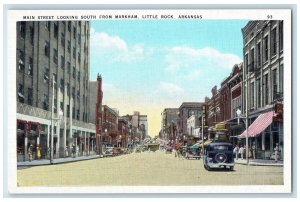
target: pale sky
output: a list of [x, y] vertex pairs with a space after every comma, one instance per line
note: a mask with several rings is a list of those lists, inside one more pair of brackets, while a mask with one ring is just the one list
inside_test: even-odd
[[242, 62], [243, 46], [241, 28], [246, 25], [247, 20], [204, 20], [200, 21], [192, 20], [179, 20], [135, 21], [127, 20], [117, 21], [112, 20], [108, 21], [92, 21], [90, 43], [91, 43], [90, 56], [91, 63], [90, 80], [95, 80], [98, 72], [103, 76], [103, 103], [113, 108], [117, 108], [121, 115], [131, 114], [136, 111], [148, 116], [149, 135], [153, 136], [158, 135], [161, 125], [161, 113], [164, 108], [178, 108], [182, 102], [203, 102], [205, 96], [211, 97], [211, 88], [215, 85], [219, 87], [222, 80], [229, 75], [234, 64]]

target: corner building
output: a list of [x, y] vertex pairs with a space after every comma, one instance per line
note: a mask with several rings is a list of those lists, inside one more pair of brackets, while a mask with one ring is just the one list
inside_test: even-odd
[[37, 146], [41, 147], [41, 152], [42, 158], [49, 158], [49, 153], [51, 142], [51, 124], [54, 128], [53, 143], [54, 158], [65, 157], [70, 155], [71, 145], [74, 143], [80, 148], [79, 155], [86, 155], [92, 153], [93, 140], [95, 133], [95, 124], [89, 124], [89, 100], [88, 96], [89, 82], [89, 43], [90, 23], [87, 21], [22, 21], [17, 23], [16, 29], [17, 33], [16, 77], [17, 115], [17, 145], [18, 161], [24, 161], [28, 160], [27, 149], [31, 143], [33, 146], [33, 155]]
[[[283, 21], [251, 21], [242, 29], [244, 48], [244, 61], [242, 88], [242, 110], [245, 115], [248, 110], [248, 119], [249, 125], [248, 130], [249, 146], [256, 145], [256, 156], [259, 158], [270, 158], [274, 152], [274, 147], [278, 142], [281, 152], [280, 157], [283, 158], [283, 117], [279, 119], [278, 116], [282, 116], [282, 111], [280, 112], [276, 109], [280, 104], [283, 108], [283, 75], [284, 63], [283, 59], [284, 55], [283, 50], [283, 28], [284, 24]], [[246, 130], [239, 137], [245, 140], [246, 136]]]

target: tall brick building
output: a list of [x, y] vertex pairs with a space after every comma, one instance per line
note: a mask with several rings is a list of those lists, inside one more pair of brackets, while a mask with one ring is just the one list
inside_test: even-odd
[[[81, 154], [90, 152], [90, 147], [93, 142], [92, 138], [95, 136], [95, 124], [89, 124], [89, 105], [88, 92], [89, 86], [88, 82], [89, 78], [89, 41], [90, 23], [86, 21], [24, 21], [16, 23], [17, 35], [16, 77], [17, 113], [17, 151], [19, 160], [27, 160], [27, 148], [30, 143], [35, 148], [38, 144], [42, 150], [42, 157], [46, 159], [49, 155], [49, 150], [51, 143], [51, 128], [52, 118], [55, 117], [54, 126], [53, 142], [54, 157], [61, 157], [65, 156], [65, 148], [70, 148], [72, 143], [77, 144], [80, 148]], [[51, 117], [52, 107], [53, 105], [53, 117]], [[61, 111], [63, 116], [58, 117]]]

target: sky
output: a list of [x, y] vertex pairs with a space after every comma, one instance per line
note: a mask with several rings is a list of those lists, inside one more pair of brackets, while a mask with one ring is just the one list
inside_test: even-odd
[[179, 108], [182, 102], [204, 102], [205, 97], [211, 97], [211, 89], [216, 85], [220, 88], [220, 83], [229, 75], [234, 65], [242, 62], [243, 48], [242, 34], [241, 29], [249, 22], [245, 20], [147, 20], [140, 21], [136, 20], [99, 20], [91, 22], [90, 41], [90, 80], [96, 80], [98, 73], [102, 75], [103, 85], [103, 104], [119, 110], [120, 115], [133, 114], [134, 110], [148, 116], [148, 134], [153, 137], [157, 135], [161, 128], [161, 113], [164, 108]]

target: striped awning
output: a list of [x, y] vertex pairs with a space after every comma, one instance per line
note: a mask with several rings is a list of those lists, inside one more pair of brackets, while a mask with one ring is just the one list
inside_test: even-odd
[[[257, 136], [267, 128], [272, 122], [274, 114], [274, 111], [270, 111], [259, 115], [255, 121], [248, 127], [248, 137], [255, 137]], [[242, 134], [237, 137], [241, 138], [246, 138], [247, 134], [247, 130], [245, 130]]]

